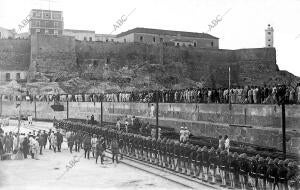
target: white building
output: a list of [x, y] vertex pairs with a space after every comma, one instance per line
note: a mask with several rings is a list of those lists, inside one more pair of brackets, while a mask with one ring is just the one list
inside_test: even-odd
[[107, 34], [97, 34], [95, 35], [96, 37], [96, 41], [107, 42], [113, 42], [117, 41], [117, 39], [115, 35]]
[[82, 30], [65, 29], [63, 31], [63, 35], [68, 36], [76, 37], [75, 38], [76, 40], [85, 41], [96, 41], [95, 32], [96, 31]]
[[27, 71], [21, 70], [2, 70], [1, 68], [0, 75], [0, 81], [3, 82], [8, 82], [14, 80], [18, 82], [22, 81], [26, 81], [27, 77]]
[[0, 39], [3, 39], [14, 38], [16, 33], [14, 29], [10, 30], [2, 27], [0, 27]]
[[15, 36], [16, 39], [28, 39], [30, 35], [28, 32], [23, 32], [25, 33], [17, 33]]

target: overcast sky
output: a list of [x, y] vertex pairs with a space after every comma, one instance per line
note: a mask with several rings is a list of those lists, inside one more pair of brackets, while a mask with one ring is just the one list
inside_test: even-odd
[[[277, 51], [277, 63], [281, 70], [286, 70], [300, 77], [300, 0], [50, 0], [50, 9], [63, 11], [65, 28], [70, 29], [95, 30], [98, 33], [106, 34], [111, 33], [114, 29], [113, 25], [124, 15], [130, 14], [127, 19], [113, 34], [116, 34], [137, 27], [143, 27], [196, 32], [207, 32], [212, 21], [216, 18], [220, 18], [224, 15], [222, 19], [209, 33], [220, 38], [220, 49], [227, 49], [256, 48], [264, 47], [265, 43], [265, 29], [269, 23], [274, 27], [274, 45]], [[0, 26], [9, 29], [13, 28], [17, 29], [22, 20], [28, 15], [31, 9], [49, 9], [49, 5], [48, 0], [0, 0]], [[25, 27], [21, 32], [27, 32], [29, 27]]]

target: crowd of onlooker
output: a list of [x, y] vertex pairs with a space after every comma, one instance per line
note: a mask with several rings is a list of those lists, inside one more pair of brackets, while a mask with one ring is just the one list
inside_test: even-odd
[[30, 155], [32, 159], [38, 159], [39, 155], [42, 155], [43, 149], [47, 148], [46, 147], [47, 141], [49, 141], [49, 149], [53, 149], [55, 153], [57, 151], [60, 152], [61, 150], [61, 145], [63, 141], [63, 135], [58, 131], [54, 133], [55, 132], [51, 130], [48, 132], [39, 130], [39, 131], [28, 132], [27, 134], [23, 133], [20, 133], [18, 138], [18, 133], [12, 131], [3, 133], [5, 132], [3, 130], [0, 126], [0, 160], [5, 159], [4, 157], [5, 155], [16, 154], [19, 150], [22, 155], [22, 158], [27, 158], [28, 155]]
[[[94, 93], [88, 94], [79, 94], [39, 95], [20, 95], [16, 96], [10, 95], [4, 95], [3, 98], [8, 100], [27, 101], [55, 101], [86, 102], [98, 102], [102, 101], [107, 102], [155, 102], [158, 96], [158, 101], [162, 103], [222, 103], [243, 104], [274, 104], [278, 103], [278, 96], [279, 86], [269, 87], [265, 86], [263, 87], [255, 86], [237, 87], [231, 89], [221, 88], [217, 89], [207, 88], [193, 88], [178, 90], [162, 90], [156, 91], [150, 90], [144, 91], [122, 92], [104, 93], [98, 94]], [[300, 104], [300, 87], [299, 85], [295, 88], [287, 88], [284, 97], [286, 104]]]

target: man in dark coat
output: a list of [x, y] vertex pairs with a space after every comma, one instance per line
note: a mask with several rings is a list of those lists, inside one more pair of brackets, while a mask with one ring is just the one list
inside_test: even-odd
[[92, 147], [91, 143], [91, 139], [90, 135], [86, 134], [84, 137], [83, 143], [85, 154], [85, 158], [87, 157], [89, 160], [91, 148]]
[[25, 137], [23, 142], [22, 143], [22, 149], [24, 156], [24, 158], [27, 158], [27, 156], [29, 153], [29, 146], [30, 148], [29, 143], [30, 143], [27, 137]]
[[96, 151], [96, 165], [97, 163], [97, 162], [99, 155], [101, 159], [101, 164], [103, 164], [104, 158], [104, 151], [106, 150], [106, 146], [105, 142], [103, 138], [101, 138], [98, 142], [97, 140]]
[[44, 136], [41, 134], [39, 134], [37, 141], [38, 141], [40, 149], [40, 155], [42, 155], [42, 150], [44, 143]]
[[48, 135], [44, 129], [42, 136], [43, 138], [43, 144], [42, 145], [44, 148], [45, 149], [47, 143]]
[[116, 138], [113, 138], [112, 142], [111, 143], [112, 158], [112, 160], [113, 164], [114, 163], [115, 159], [117, 164], [118, 164], [118, 160], [119, 148], [119, 144]]
[[68, 145], [70, 152], [71, 154], [72, 152], [74, 143], [75, 137], [73, 133], [74, 132], [72, 132], [68, 139]]
[[63, 141], [63, 137], [61, 133], [58, 131], [56, 134], [57, 138], [57, 142], [58, 152], [61, 152], [61, 145]]

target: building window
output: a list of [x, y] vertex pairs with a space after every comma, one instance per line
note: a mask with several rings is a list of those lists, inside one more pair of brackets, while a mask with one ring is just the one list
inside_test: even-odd
[[179, 46], [179, 44], [178, 42], [176, 46]]
[[45, 13], [43, 14], [44, 18], [50, 18], [50, 13]]
[[46, 28], [45, 30], [45, 34], [49, 34], [49, 32]]
[[270, 47], [270, 45], [267, 46]]
[[41, 17], [41, 13], [40, 12], [36, 12], [35, 15], [35, 17], [40, 18]]
[[58, 25], [59, 27], [58, 22], [54, 22], [54, 27], [58, 27]]
[[59, 19], [60, 21], [61, 18], [61, 14], [57, 13], [53, 13], [53, 17], [52, 15], [53, 19]]
[[20, 74], [21, 73], [16, 73], [16, 80], [20, 80], [21, 79]]
[[163, 38], [160, 38], [160, 42], [163, 42]]
[[87, 41], [87, 37], [84, 37], [84, 41]]
[[89, 41], [92, 41], [92, 37], [89, 37]]
[[58, 35], [58, 31], [56, 30], [54, 30], [54, 35]]
[[268, 35], [271, 35], [271, 32], [268, 32]]
[[140, 42], [144, 41], [143, 40], [143, 36], [140, 36]]
[[40, 29], [36, 29], [36, 33], [39, 33], [40, 31]]
[[214, 43], [212, 41], [211, 44], [212, 48], [214, 45]]
[[157, 41], [156, 40], [155, 36], [154, 38], [153, 36], [153, 42]]
[[6, 75], [5, 79], [6, 77], [6, 81], [10, 81], [10, 73], [6, 73], [5, 77]]
[[111, 39], [111, 42], [114, 42], [114, 39]]
[[268, 41], [271, 41], [269, 38]]
[[106, 39], [106, 43], [107, 42], [110, 40]]
[[126, 43], [126, 39], [124, 39], [124, 43]]
[[194, 43], [194, 47], [197, 47], [197, 43], [195, 41]]
[[40, 25], [40, 21], [36, 21], [34, 22], [36, 27], [39, 27]]

